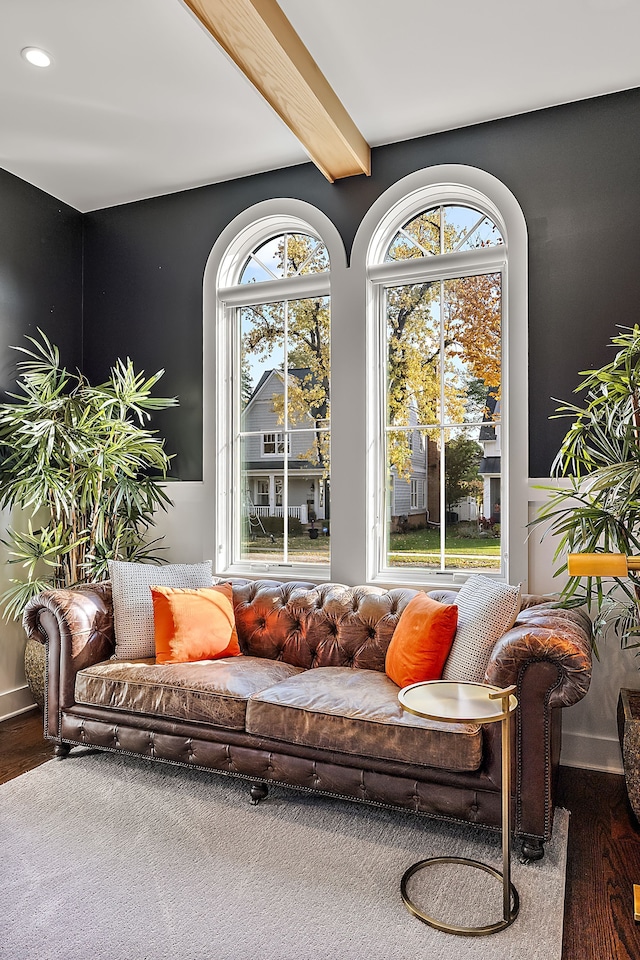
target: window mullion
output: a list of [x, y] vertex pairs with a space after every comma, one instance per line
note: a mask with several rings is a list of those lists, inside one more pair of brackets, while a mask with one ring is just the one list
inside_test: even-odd
[[486, 215], [483, 214], [477, 222], [466, 232], [465, 232], [456, 245], [453, 252], [459, 251], [464, 244], [473, 234], [487, 218], [486, 219]]
[[[283, 494], [282, 498], [283, 504], [283, 562], [288, 563], [288, 552], [289, 548], [288, 537], [288, 513], [289, 491], [288, 461], [289, 429], [288, 413], [289, 405], [288, 399], [289, 375], [288, 348], [289, 344], [288, 331], [288, 309], [289, 303], [286, 299], [283, 304], [284, 340], [284, 413], [283, 422], [284, 426], [283, 463]], [[285, 269], [287, 261], [287, 247], [288, 235], [285, 235]]]
[[446, 419], [445, 412], [446, 408], [445, 385], [445, 332], [444, 328], [445, 306], [444, 300], [445, 294], [445, 283], [441, 279], [439, 287], [439, 301], [440, 323], [439, 337], [440, 363], [439, 379], [440, 397], [439, 435], [440, 441], [440, 569], [444, 572], [446, 565], [446, 528], [447, 524], [446, 505], [446, 432], [443, 425]]
[[239, 284], [219, 289], [218, 298], [228, 306], [251, 306], [279, 302], [287, 298], [291, 300], [317, 296], [323, 297], [331, 295], [329, 271], [316, 274], [312, 273], [280, 279], [257, 282], [249, 284]]
[[438, 256], [414, 258], [405, 260], [387, 261], [370, 265], [367, 271], [368, 279], [374, 284], [397, 285], [413, 283], [431, 279], [437, 280], [441, 278], [470, 276], [479, 273], [490, 273], [502, 270], [506, 261], [506, 249], [504, 245], [496, 245], [449, 253], [444, 253]]
[[389, 342], [388, 319], [389, 304], [388, 299], [388, 289], [384, 288], [384, 294], [380, 299], [380, 321], [379, 326], [380, 334], [379, 341], [381, 354], [379, 367], [381, 378], [379, 393], [380, 401], [379, 420], [381, 426], [383, 439], [381, 455], [378, 459], [378, 469], [380, 473], [378, 488], [384, 492], [384, 500], [378, 511], [378, 522], [380, 526], [380, 535], [378, 541], [377, 568], [381, 569], [388, 566], [388, 552], [395, 493], [395, 486], [391, 474], [389, 450], [390, 427], [388, 414], [389, 408], [388, 394], [389, 376]]
[[[234, 375], [240, 368], [241, 345], [240, 340], [240, 308], [225, 309], [226, 329], [229, 335], [228, 341], [226, 378], [232, 392], [232, 402], [223, 406], [227, 413], [228, 423], [226, 428], [230, 443], [227, 458], [222, 458], [222, 463], [226, 462], [226, 484], [230, 484], [227, 495], [230, 500], [225, 520], [226, 526], [225, 543], [226, 561], [237, 562], [241, 553], [241, 525], [235, 523], [234, 519], [238, 514], [242, 517], [243, 506], [242, 460], [241, 403], [241, 378]], [[235, 455], [236, 449], [239, 455]]]

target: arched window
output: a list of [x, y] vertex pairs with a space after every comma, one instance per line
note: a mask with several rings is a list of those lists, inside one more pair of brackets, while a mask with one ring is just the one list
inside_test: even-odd
[[364, 258], [370, 293], [368, 326], [369, 418], [369, 570], [371, 579], [433, 582], [442, 577], [454, 582], [474, 572], [512, 579], [526, 576], [526, 498], [513, 492], [526, 486], [526, 230], [520, 209], [502, 184], [481, 171], [451, 166], [418, 172], [397, 185], [374, 205], [355, 241], [353, 259]]
[[[279, 211], [273, 214], [274, 200], [246, 213], [230, 243], [227, 238], [238, 221], [224, 232], [225, 249], [215, 257], [221, 241], [213, 248], [213, 270], [216, 266], [215, 383], [215, 417], [216, 527], [218, 546], [217, 570], [247, 572], [296, 567], [320, 577], [330, 561], [331, 478], [330, 253], [317, 228], [298, 216]], [[307, 207], [289, 200], [281, 206]]]

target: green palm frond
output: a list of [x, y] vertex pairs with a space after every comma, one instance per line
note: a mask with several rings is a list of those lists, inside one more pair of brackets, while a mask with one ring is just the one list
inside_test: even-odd
[[[558, 538], [554, 555], [555, 577], [566, 573], [566, 553], [587, 552], [640, 553], [640, 325], [621, 328], [610, 344], [618, 349], [613, 361], [599, 369], [581, 372], [582, 379], [576, 391], [583, 394], [583, 404], [561, 403], [554, 416], [570, 418], [571, 423], [552, 465], [552, 475], [565, 481], [563, 487], [540, 487], [549, 494], [530, 526], [543, 528], [542, 537], [552, 534]], [[560, 592], [561, 601], [568, 606], [584, 604], [596, 613], [594, 624], [596, 638], [611, 629], [624, 648], [640, 649], [640, 581], [633, 573], [627, 578], [569, 578]]]
[[72, 373], [60, 365], [59, 351], [40, 329], [37, 337], [28, 337], [29, 346], [14, 347], [24, 356], [18, 363], [17, 392], [10, 394], [11, 401], [0, 405], [0, 506], [10, 509], [16, 506], [41, 521], [35, 530], [31, 520], [26, 531], [9, 529], [3, 542], [9, 551], [9, 563], [22, 567], [24, 581], [15, 581], [0, 597], [5, 617], [18, 617], [30, 596], [49, 586], [68, 585], [107, 577], [109, 559], [130, 559], [163, 563], [159, 541], [148, 539], [156, 511], [172, 505], [164, 485], [171, 460], [159, 435], [146, 425], [152, 412], [175, 406], [177, 399], [151, 396], [163, 370], [149, 377], [135, 371], [132, 360], [116, 361], [106, 382], [93, 387], [80, 372]]

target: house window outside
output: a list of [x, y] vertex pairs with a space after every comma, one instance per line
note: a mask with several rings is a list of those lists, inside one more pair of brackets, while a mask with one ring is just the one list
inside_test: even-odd
[[416, 510], [418, 507], [418, 481], [414, 479], [411, 480], [410, 495], [411, 510]]
[[[410, 481], [410, 509], [412, 514], [419, 513], [425, 509], [425, 480], [412, 478]], [[424, 518], [420, 517], [418, 521], [418, 526], [424, 526]]]
[[[246, 489], [251, 477], [262, 476], [258, 483], [270, 492], [267, 500], [253, 506], [233, 496], [230, 566], [240, 568], [253, 563], [323, 568], [328, 565], [330, 538], [310, 536], [311, 520], [328, 521], [330, 465], [330, 331], [329, 257], [322, 239], [304, 230], [286, 230], [262, 236], [238, 258], [237, 282], [224, 290], [225, 313], [235, 360], [232, 377], [235, 386], [231, 430], [232, 491]], [[309, 489], [317, 492], [310, 500]]]
[[[264, 433], [262, 441], [262, 450], [263, 456], [283, 456], [285, 449], [285, 435], [281, 433]], [[290, 452], [290, 446], [289, 437], [286, 435], [286, 442], [287, 456]]]
[[256, 483], [256, 506], [269, 506], [269, 480], [258, 479]]
[[[485, 211], [457, 203], [438, 203], [416, 212], [389, 232], [378, 263], [369, 270], [375, 288], [380, 338], [381, 397], [380, 414], [383, 443], [379, 445], [384, 483], [396, 496], [384, 499], [384, 532], [380, 539], [378, 570], [416, 568], [454, 575], [475, 572], [502, 574], [500, 526], [491, 520], [496, 478], [502, 484], [499, 441], [502, 380], [503, 316], [502, 296], [506, 251], [498, 224]], [[492, 489], [483, 476], [490, 457], [493, 465]], [[412, 535], [407, 537], [407, 513], [411, 511]]]

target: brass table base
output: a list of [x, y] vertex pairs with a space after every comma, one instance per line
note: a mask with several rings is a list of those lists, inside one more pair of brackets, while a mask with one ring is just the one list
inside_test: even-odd
[[438, 920], [424, 913], [411, 899], [407, 892], [407, 884], [411, 877], [424, 868], [431, 865], [444, 863], [461, 864], [485, 871], [504, 884], [503, 874], [491, 867], [481, 862], [465, 858], [441, 857], [426, 859], [418, 862], [407, 869], [402, 878], [401, 885], [401, 893], [403, 901], [410, 912], [419, 919], [430, 926], [441, 931], [462, 936], [483, 936], [499, 932], [512, 924], [518, 915], [519, 909], [519, 895], [514, 885], [509, 881], [509, 896], [508, 905], [505, 897], [503, 919], [487, 925], [475, 927], [465, 927], [448, 924]]
[[[404, 709], [416, 715], [447, 722], [501, 723], [501, 821], [503, 873], [480, 862], [464, 858], [442, 857], [423, 860], [413, 865], [404, 873], [401, 883], [402, 898], [409, 911], [419, 919], [438, 930], [463, 936], [481, 936], [499, 932], [512, 924], [519, 913], [519, 896], [511, 880], [511, 732], [510, 717], [517, 707], [516, 686], [511, 686], [503, 689], [487, 685], [461, 681], [424, 681], [407, 686], [400, 691], [398, 698]], [[442, 922], [425, 914], [411, 901], [406, 889], [408, 880], [421, 869], [435, 863], [450, 863], [470, 866], [488, 873], [500, 881], [502, 886], [503, 920], [477, 927], [461, 927]]]

